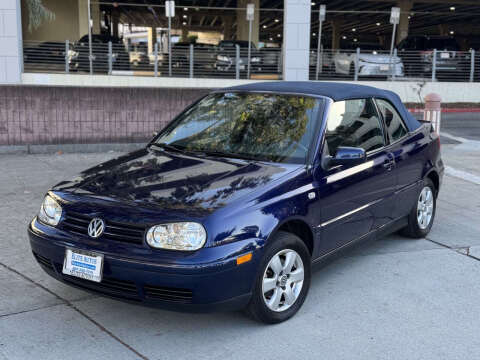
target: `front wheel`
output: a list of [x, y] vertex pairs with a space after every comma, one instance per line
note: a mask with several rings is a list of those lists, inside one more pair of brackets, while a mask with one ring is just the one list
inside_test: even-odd
[[248, 315], [259, 321], [272, 324], [284, 321], [293, 316], [301, 307], [307, 295], [310, 286], [311, 260], [309, 251], [302, 240], [293, 234], [285, 232], [279, 232], [272, 240], [271, 245], [267, 247], [259, 268], [250, 302], [246, 310]]
[[414, 238], [424, 238], [430, 231], [434, 220], [436, 209], [436, 190], [431, 180], [427, 178], [424, 182], [423, 186], [418, 196], [417, 200], [408, 217], [408, 224], [405, 228], [401, 230], [401, 234]]

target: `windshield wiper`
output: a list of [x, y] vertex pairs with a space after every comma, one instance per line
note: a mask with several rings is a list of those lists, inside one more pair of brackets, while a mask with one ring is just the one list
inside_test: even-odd
[[222, 152], [218, 151], [208, 150], [196, 150], [193, 152], [201, 153], [209, 156], [222, 157], [233, 158], [246, 160], [250, 160], [257, 161], [258, 159], [250, 155], [239, 153]]
[[164, 143], [153, 143], [152, 146], [156, 146], [162, 148], [162, 149], [176, 152], [180, 152], [180, 153], [184, 152], [184, 148], [180, 147], [180, 146]]

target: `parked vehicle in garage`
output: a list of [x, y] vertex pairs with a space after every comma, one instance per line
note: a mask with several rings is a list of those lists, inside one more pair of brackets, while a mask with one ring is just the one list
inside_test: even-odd
[[332, 55], [336, 73], [346, 75], [353, 78], [355, 71], [356, 47], [360, 48], [360, 52], [358, 60], [358, 77], [389, 77], [393, 75], [400, 77], [404, 75], [404, 66], [401, 59], [397, 56], [390, 57], [389, 53], [383, 50], [379, 50], [379, 45], [366, 43], [354, 43], [354, 45], [346, 46]]
[[135, 43], [137, 44], [132, 44], [129, 50], [129, 60], [131, 68], [142, 70], [150, 69], [150, 60], [148, 54], [148, 47], [147, 43]]
[[[321, 51], [321, 60], [319, 64], [319, 78], [326, 77], [331, 77], [335, 72], [335, 66], [333, 60], [333, 55], [331, 49], [325, 49]], [[311, 49], [309, 53], [309, 69], [310, 79], [316, 79], [317, 63], [317, 49]]]
[[[239, 69], [242, 74], [247, 73], [248, 58], [248, 41], [236, 40], [223, 40], [219, 42], [217, 55], [216, 56], [215, 68], [221, 72], [235, 73], [236, 69], [235, 67], [236, 59], [236, 46], [240, 46], [239, 63]], [[257, 50], [255, 44], [251, 42], [251, 48], [250, 69], [251, 73], [262, 71], [262, 60], [260, 51]]]
[[262, 61], [262, 73], [271, 74], [282, 74], [283, 70], [282, 48], [277, 47], [266, 47], [259, 49], [260, 58]]
[[[199, 75], [205, 75], [211, 73], [214, 67], [217, 50], [215, 45], [203, 43], [195, 43], [193, 46], [193, 66], [194, 74]], [[189, 75], [190, 65], [190, 47], [191, 43], [187, 42], [179, 42], [172, 45], [172, 71], [177, 75]], [[168, 72], [168, 56], [165, 56], [162, 65], [162, 71]]]
[[443, 36], [422, 36], [409, 36], [401, 41], [398, 47], [398, 54], [402, 59], [405, 65], [407, 76], [426, 76], [431, 75], [433, 67], [433, 61], [434, 49], [437, 49], [436, 68], [436, 73], [442, 75], [450, 75], [455, 77], [455, 73], [467, 73], [464, 56], [460, 50], [459, 44], [453, 37]]
[[[100, 35], [94, 34], [92, 37], [92, 57], [93, 72], [107, 73], [109, 68], [109, 52], [108, 43], [112, 42], [112, 69], [117, 70], [130, 70], [130, 58], [121, 39], [107, 35]], [[90, 67], [89, 54], [89, 42], [88, 35], [85, 35], [74, 45], [70, 62], [70, 70], [75, 71], [89, 71]]]
[[23, 50], [24, 57], [23, 58], [26, 65], [36, 64], [45, 66], [46, 65], [60, 65], [65, 66], [65, 48], [66, 46], [64, 42], [53, 42], [43, 42], [39, 43], [29, 42], [27, 46]]
[[416, 238], [427, 236], [435, 218], [436, 201], [443, 175], [439, 136], [411, 116], [395, 93], [370, 87], [350, 84], [310, 82], [270, 82], [250, 84], [211, 92], [176, 117], [145, 148], [109, 161], [84, 171], [77, 178], [60, 182], [47, 193], [38, 214], [29, 224], [28, 231], [34, 256], [46, 272], [64, 283], [114, 298], [178, 310], [213, 310], [246, 308], [251, 317], [269, 323], [281, 322], [293, 316], [303, 304], [309, 290], [312, 265], [354, 244], [401, 229], [405, 235]]

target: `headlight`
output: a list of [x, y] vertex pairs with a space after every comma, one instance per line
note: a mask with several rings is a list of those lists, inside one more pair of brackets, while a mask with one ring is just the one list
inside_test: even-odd
[[173, 223], [157, 225], [150, 228], [147, 233], [146, 238], [147, 242], [151, 247], [165, 249], [187, 251], [191, 251], [199, 249], [205, 244], [206, 238], [206, 232], [203, 226], [200, 224], [192, 222], [181, 222], [177, 223]]
[[252, 57], [251, 60], [251, 62], [260, 62], [260, 58], [258, 57]]
[[217, 55], [217, 60], [220, 61], [229, 62], [230, 60], [228, 56], [222, 55]]
[[55, 226], [59, 223], [62, 213], [62, 208], [54, 198], [49, 195], [46, 195], [40, 209], [38, 216], [39, 220], [44, 223]]

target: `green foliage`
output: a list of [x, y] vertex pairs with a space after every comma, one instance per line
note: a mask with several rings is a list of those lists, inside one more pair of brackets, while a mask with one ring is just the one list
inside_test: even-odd
[[29, 32], [38, 29], [44, 21], [51, 21], [55, 20], [55, 14], [44, 6], [42, 3], [42, 0], [25, 0], [27, 5], [29, 22], [28, 28]]
[[195, 44], [197, 41], [198, 40], [198, 36], [196, 35], [189, 35], [187, 39], [189, 43]]

